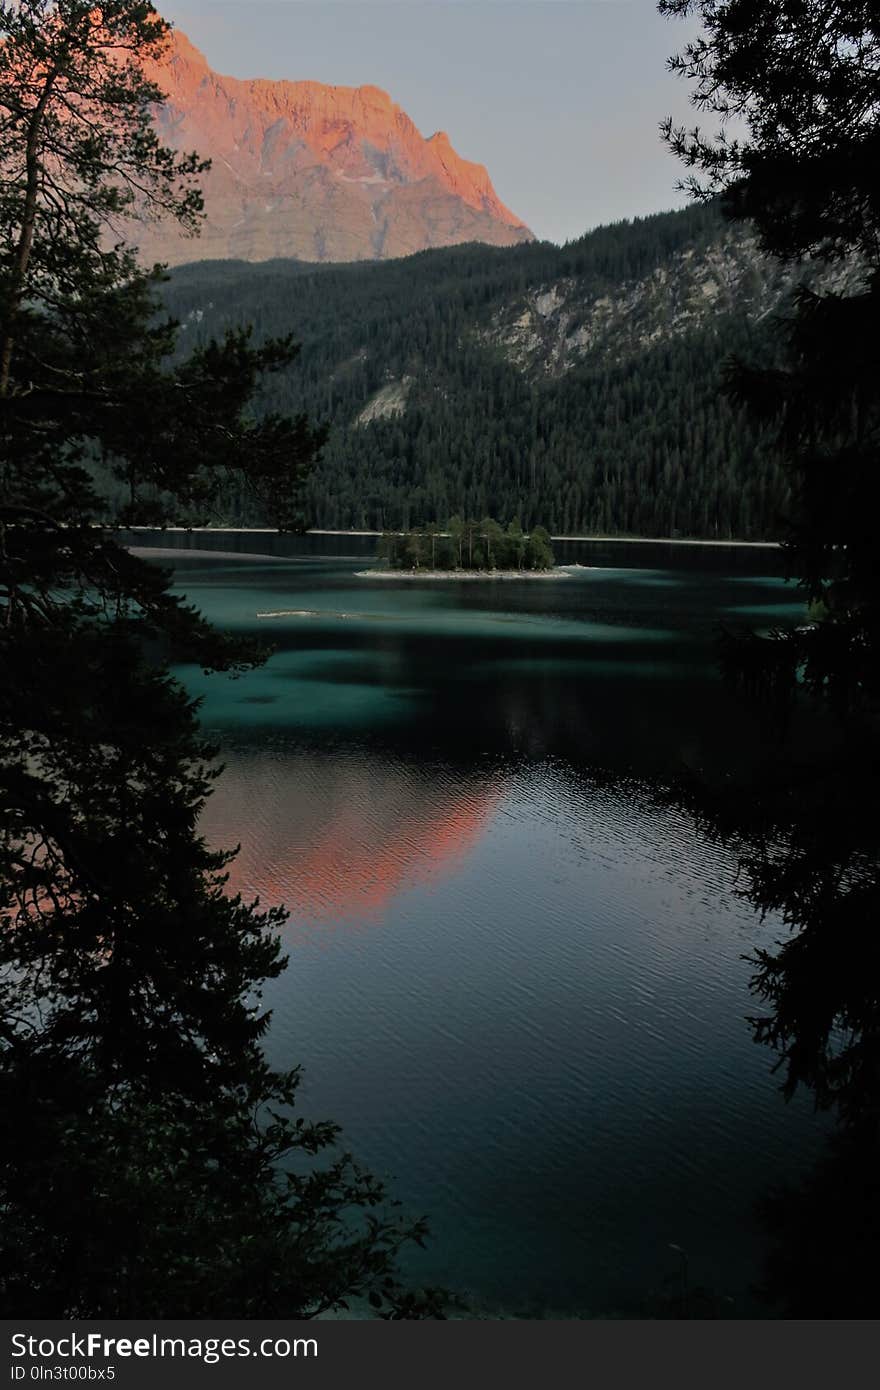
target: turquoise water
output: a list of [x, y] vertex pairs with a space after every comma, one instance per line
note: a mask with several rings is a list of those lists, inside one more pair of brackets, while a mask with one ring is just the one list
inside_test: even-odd
[[[800, 622], [804, 605], [773, 571], [773, 553], [651, 551], [619, 545], [559, 557], [600, 565], [556, 582], [439, 584], [361, 580], [356, 542], [324, 537], [324, 553], [276, 557], [175, 554], [177, 584], [217, 622], [271, 639], [278, 648], [266, 667], [237, 680], [182, 671], [222, 749], [227, 769], [205, 818], [206, 833], [218, 844], [242, 843], [233, 885], [288, 908], [289, 970], [271, 989], [273, 1059], [305, 1065], [304, 1107], [343, 1123], [347, 1143], [434, 1232], [428, 1250], [412, 1259], [412, 1274], [467, 1292], [481, 1309], [526, 1315], [640, 1313], [677, 1284], [676, 1242], [688, 1251], [692, 1281], [712, 1288], [734, 1315], [750, 1313], [762, 1242], [752, 1203], [765, 1187], [810, 1165], [822, 1132], [807, 1103], [783, 1104], [768, 1053], [750, 1041], [747, 953], [780, 937], [779, 922], [758, 923], [735, 895], [732, 857], [701, 839], [683, 812], [656, 799], [652, 781], [688, 767], [717, 768], [758, 757], [762, 731], [717, 681], [712, 646], [716, 624]], [[282, 608], [305, 616], [257, 619]]]

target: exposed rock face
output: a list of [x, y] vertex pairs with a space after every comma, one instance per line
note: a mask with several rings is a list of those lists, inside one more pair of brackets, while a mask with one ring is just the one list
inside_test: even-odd
[[642, 278], [625, 281], [599, 294], [575, 278], [560, 279], [530, 290], [496, 309], [489, 327], [475, 330], [477, 339], [500, 347], [509, 361], [529, 375], [560, 375], [588, 361], [618, 365], [655, 346], [710, 326], [722, 326], [725, 315], [744, 315], [755, 322], [777, 311], [799, 282], [806, 281], [826, 290], [845, 291], [862, 282], [865, 273], [857, 264], [845, 263], [811, 272], [809, 266], [784, 266], [760, 255], [754, 235], [743, 227], [727, 227], [720, 232], [716, 242], [698, 252], [690, 248], [680, 251]]
[[167, 58], [148, 72], [169, 97], [156, 116], [162, 142], [213, 160], [212, 169], [202, 180], [208, 218], [197, 241], [181, 236], [171, 224], [148, 224], [137, 227], [136, 238], [146, 258], [176, 264], [197, 259], [239, 258], [254, 261], [287, 256], [315, 262], [384, 259], [468, 241], [505, 245], [533, 239], [530, 230], [499, 201], [485, 167], [460, 159], [443, 131], [424, 139], [408, 116], [380, 89], [370, 86], [347, 88], [311, 82], [242, 81], [217, 75], [185, 36], [176, 31]]
[[361, 425], [369, 424], [375, 420], [392, 418], [404, 414], [413, 379], [405, 375], [401, 380], [392, 380], [375, 394], [357, 416], [357, 423]]

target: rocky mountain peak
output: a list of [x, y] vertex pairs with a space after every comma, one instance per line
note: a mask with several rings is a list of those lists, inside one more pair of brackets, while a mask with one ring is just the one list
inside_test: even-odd
[[530, 230], [499, 200], [486, 169], [459, 156], [443, 130], [426, 139], [388, 93], [373, 85], [346, 87], [311, 81], [242, 80], [218, 75], [184, 33], [174, 31], [168, 53], [148, 74], [168, 95], [156, 118], [162, 141], [183, 152], [193, 149], [213, 163], [203, 181], [207, 218], [201, 237], [195, 243], [164, 224], [138, 227], [137, 238], [146, 257], [176, 263], [193, 259], [234, 258], [256, 261], [285, 256], [314, 261], [383, 259], [471, 240], [502, 246], [533, 239]]

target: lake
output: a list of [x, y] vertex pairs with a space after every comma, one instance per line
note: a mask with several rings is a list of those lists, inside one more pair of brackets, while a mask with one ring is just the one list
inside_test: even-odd
[[[404, 582], [356, 579], [374, 542], [356, 537], [281, 538], [243, 534], [196, 538], [214, 552], [195, 553], [186, 534], [135, 538], [176, 570], [176, 585], [221, 626], [260, 634], [277, 648], [266, 666], [239, 679], [181, 669], [223, 751], [226, 772], [204, 818], [205, 833], [218, 845], [242, 844], [232, 885], [288, 909], [289, 970], [267, 990], [273, 1062], [304, 1065], [303, 1110], [339, 1121], [357, 1159], [387, 1180], [410, 1214], [429, 1216], [433, 1241], [407, 1260], [411, 1276], [463, 1291], [488, 1315], [581, 1316], [641, 1314], [678, 1288], [678, 1245], [687, 1250], [691, 1283], [712, 1289], [733, 1317], [751, 1314], [763, 1238], [752, 1204], [767, 1187], [808, 1168], [825, 1132], [806, 1098], [784, 1104], [769, 1052], [751, 1042], [748, 952], [782, 937], [780, 922], [759, 922], [734, 893], [734, 857], [704, 840], [684, 813], [656, 797], [654, 784], [683, 770], [757, 764], [766, 734], [717, 678], [713, 644], [718, 625], [765, 628], [803, 619], [803, 601], [782, 579], [777, 551], [613, 544], [557, 546], [559, 561], [589, 565], [556, 582]], [[300, 616], [257, 619], [282, 609]]]

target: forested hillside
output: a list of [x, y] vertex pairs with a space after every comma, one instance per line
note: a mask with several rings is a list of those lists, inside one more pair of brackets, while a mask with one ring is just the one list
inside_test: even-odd
[[[503, 249], [469, 245], [379, 264], [322, 267], [289, 261], [199, 263], [176, 270], [167, 289], [167, 305], [184, 324], [183, 348], [220, 334], [226, 325], [252, 322], [257, 339], [293, 332], [303, 347], [297, 363], [266, 390], [265, 406], [282, 411], [301, 409], [333, 426], [322, 460], [308, 483], [308, 523], [326, 528], [403, 529], [454, 513], [546, 524], [554, 534], [591, 533], [761, 538], [777, 535], [788, 497], [780, 465], [720, 390], [723, 362], [731, 354], [762, 354], [766, 319], [783, 303], [795, 277], [760, 260], [747, 233], [724, 224], [712, 206], [601, 228], [564, 248], [538, 243]], [[239, 496], [229, 496], [226, 523], [259, 522]]]

